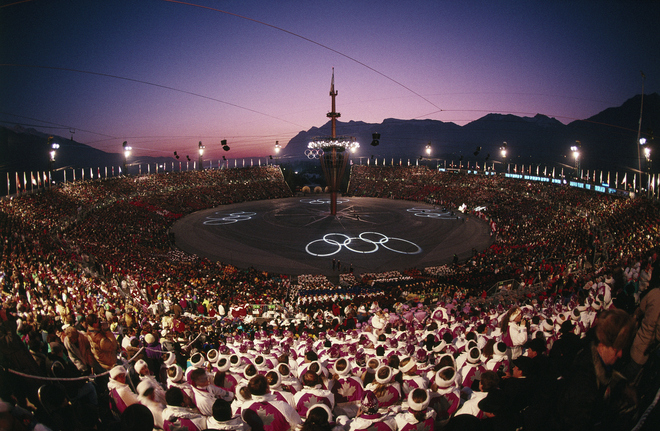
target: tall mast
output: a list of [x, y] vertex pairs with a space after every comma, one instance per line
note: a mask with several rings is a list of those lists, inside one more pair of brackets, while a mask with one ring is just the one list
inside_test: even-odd
[[335, 98], [338, 93], [334, 88], [334, 66], [332, 69], [332, 75], [330, 91], [331, 101], [331, 112], [326, 115], [331, 118], [331, 138], [336, 138], [336, 118], [340, 117], [340, 113], [336, 112], [336, 105]]

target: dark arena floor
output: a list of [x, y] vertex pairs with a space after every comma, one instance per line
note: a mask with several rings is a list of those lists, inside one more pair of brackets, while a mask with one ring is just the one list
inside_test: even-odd
[[359, 274], [435, 266], [451, 262], [455, 253], [462, 260], [471, 256], [473, 248], [482, 251], [492, 243], [489, 226], [484, 220], [458, 212], [455, 214], [432, 205], [407, 201], [371, 198], [338, 197], [337, 216], [330, 216], [330, 195], [309, 195], [307, 196], [227, 205], [197, 212], [178, 220], [170, 230], [174, 234], [176, 246], [185, 252], [243, 268], [252, 267], [267, 271], [293, 275], [306, 274], [336, 275], [338, 270], [333, 270], [333, 259], [341, 263], [341, 271], [345, 272], [352, 266], [355, 273]]

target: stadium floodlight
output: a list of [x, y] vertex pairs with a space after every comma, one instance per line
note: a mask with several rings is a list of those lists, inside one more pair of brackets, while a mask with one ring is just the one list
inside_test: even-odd
[[650, 159], [651, 155], [651, 148], [647, 146], [645, 147], [644, 148], [644, 153], [647, 163]]
[[281, 146], [279, 145], [279, 141], [276, 141], [275, 148], [275, 153], [278, 154], [281, 150]]
[[128, 145], [127, 141], [122, 142], [122, 146], [124, 154], [124, 160], [123, 167], [124, 175], [127, 175], [127, 160], [130, 156], [131, 155], [132, 147]]
[[57, 143], [52, 143], [51, 147], [50, 156], [50, 160], [51, 162], [55, 162], [56, 152], [59, 148], [61, 146]]
[[579, 167], [580, 153], [581, 145], [580, 141], [576, 141], [576, 145], [571, 146], [571, 150], [575, 161], [575, 164], [576, 176], [579, 177]]
[[507, 142], [503, 142], [502, 146], [500, 146], [500, 152], [501, 156], [503, 159], [506, 158], [507, 154]]
[[426, 145], [425, 150], [427, 155], [430, 156], [432, 151], [431, 143], [430, 142]]
[[203, 161], [203, 156], [205, 148], [201, 141], [199, 141], [198, 146], [199, 157], [198, 162], [198, 169], [200, 172], [203, 168], [202, 169]]
[[639, 144], [643, 146], [647, 143], [647, 139], [643, 137], [639, 139]]

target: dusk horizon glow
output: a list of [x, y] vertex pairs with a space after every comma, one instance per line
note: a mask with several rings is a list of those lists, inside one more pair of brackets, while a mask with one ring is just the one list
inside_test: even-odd
[[[62, 136], [71, 135], [77, 141], [111, 153], [120, 153], [122, 141], [129, 141], [135, 155], [172, 157], [174, 153], [195, 155], [199, 140], [206, 146], [205, 158], [266, 157], [273, 154], [276, 140], [283, 146], [296, 134], [328, 122], [330, 80], [334, 66], [339, 120], [379, 123], [386, 119], [431, 119], [464, 125], [489, 113], [553, 117], [565, 124], [589, 117], [641, 93], [660, 92], [660, 63], [656, 47], [660, 45], [660, 4], [656, 2], [588, 1], [569, 2], [475, 1], [458, 4], [442, 1], [399, 2], [343, 1], [338, 2], [201, 0], [188, 3], [168, 0], [130, 1], [126, 0], [50, 2], [34, 1], [0, 3], [0, 124], [7, 127], [19, 125]], [[226, 139], [232, 150], [222, 152], [222, 140]]]

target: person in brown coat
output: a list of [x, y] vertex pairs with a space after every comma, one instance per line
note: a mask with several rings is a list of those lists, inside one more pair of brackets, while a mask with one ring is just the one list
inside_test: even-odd
[[103, 369], [99, 371], [112, 369], [117, 364], [118, 344], [114, 335], [110, 330], [107, 322], [103, 322], [99, 321], [98, 316], [94, 314], [89, 314], [86, 319], [87, 325], [87, 335], [91, 348], [93, 354], [96, 360]]

